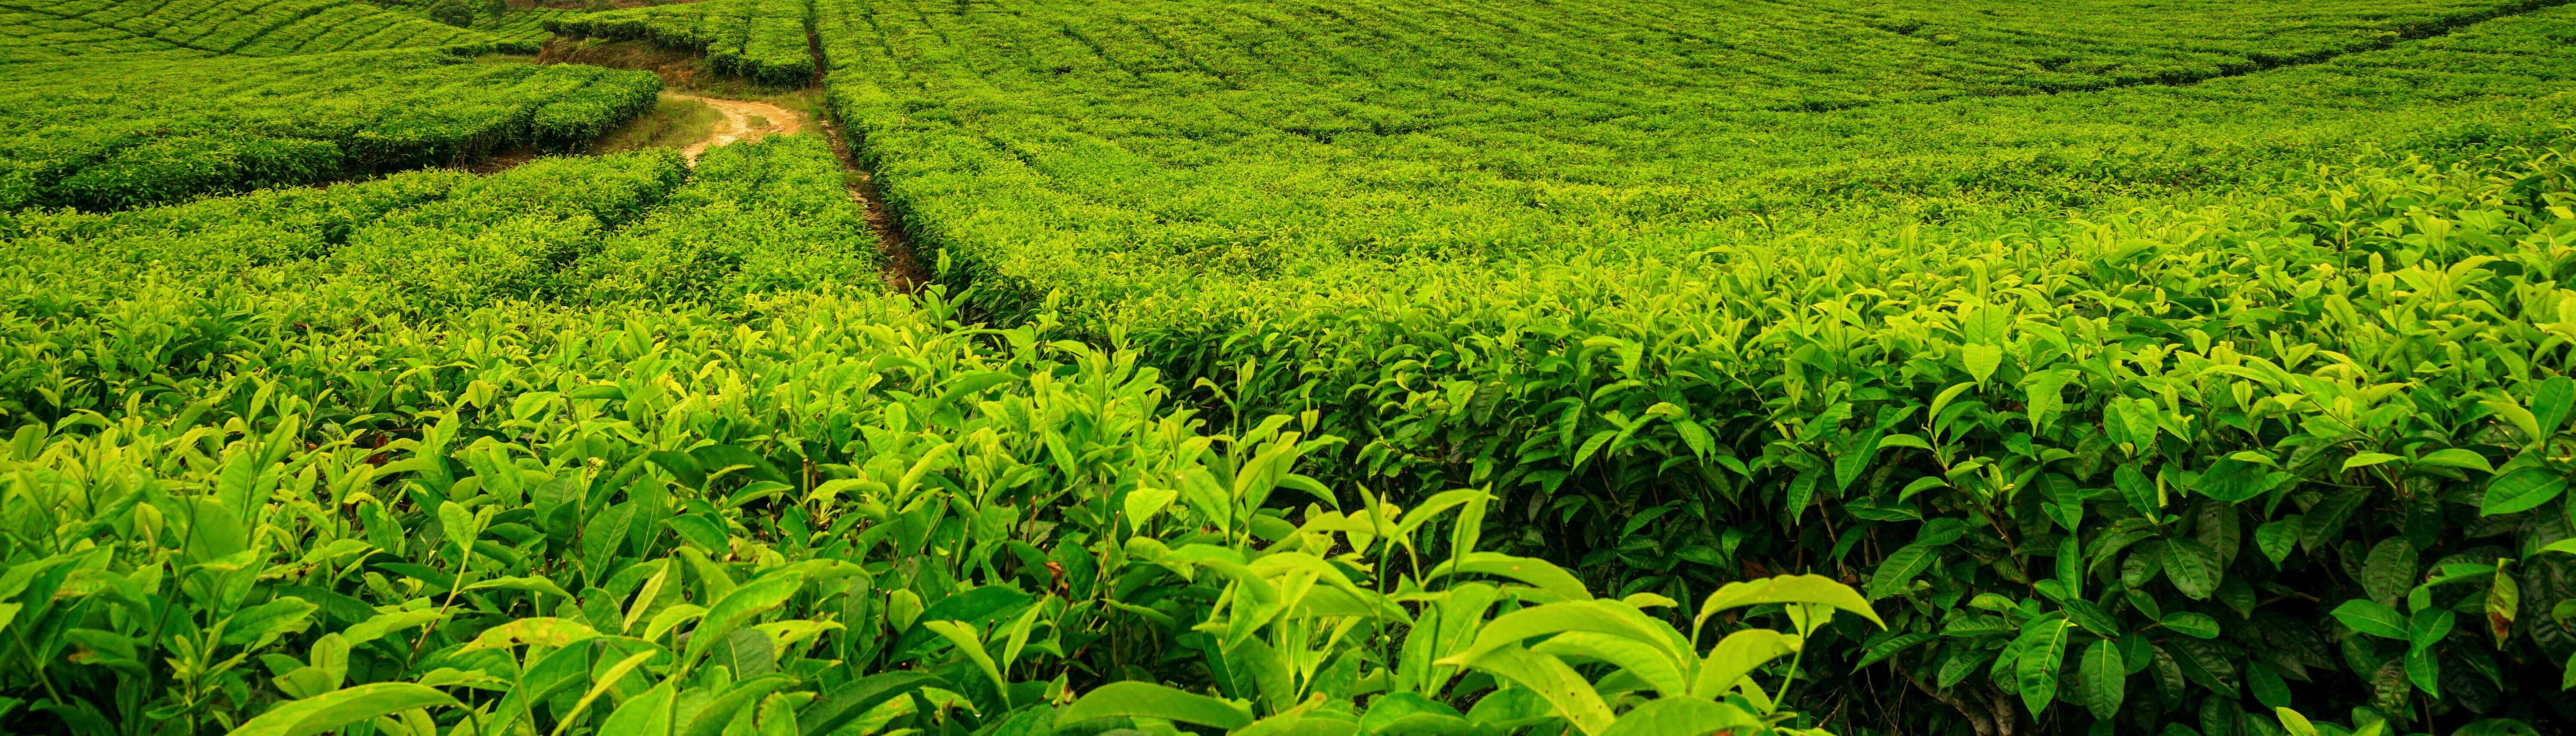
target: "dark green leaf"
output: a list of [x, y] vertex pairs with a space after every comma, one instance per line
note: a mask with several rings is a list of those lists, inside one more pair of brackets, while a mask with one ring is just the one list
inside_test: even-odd
[[2158, 517], [2161, 508], [2160, 495], [2152, 480], [2132, 464], [2123, 464], [2114, 469], [2114, 483], [2131, 506], [2141, 514], [2153, 519]]
[[2389, 606], [2365, 599], [2355, 599], [2346, 602], [2335, 609], [2332, 614], [2336, 619], [2352, 630], [2373, 636], [2392, 639], [2403, 640], [2407, 639], [2407, 622], [2399, 613]]
[[[691, 719], [680, 733], [684, 736], [720, 736], [737, 715], [756, 704], [769, 694], [795, 682], [785, 675], [771, 674], [739, 680], [722, 694], [707, 702]], [[809, 705], [804, 712], [819, 714], [815, 708]]]
[[2561, 474], [2540, 467], [2526, 467], [2497, 477], [2488, 484], [2480, 509], [2483, 515], [2496, 515], [2516, 513], [2538, 507], [2559, 496], [2566, 490], [2567, 480]]
[[747, 680], [768, 675], [777, 671], [776, 648], [769, 635], [753, 628], [739, 628], [727, 635], [708, 654], [705, 666], [726, 666], [736, 680]]
[[2214, 463], [2198, 477], [2196, 490], [2210, 498], [2229, 503], [2245, 501], [2261, 495], [2273, 488], [2269, 476], [2273, 470], [2270, 466], [2229, 457]]
[[2255, 533], [2257, 546], [2277, 568], [2296, 547], [2302, 525], [2303, 516], [2291, 515], [2280, 520], [2268, 522], [2258, 527]]
[[739, 446], [728, 444], [716, 444], [696, 448], [689, 452], [689, 457], [706, 473], [711, 475], [725, 468], [741, 466], [746, 469], [737, 472], [746, 473], [751, 479], [790, 484], [790, 479], [767, 459]]
[[924, 621], [951, 620], [965, 621], [971, 625], [986, 626], [1006, 613], [1017, 610], [1032, 599], [1029, 594], [1003, 586], [982, 586], [941, 599], [926, 608], [915, 619], [915, 623], [898, 637], [893, 648], [886, 650], [898, 657], [905, 657], [916, 648], [937, 639], [937, 635], [919, 624]]
[[[2539, 736], [2539, 731], [2524, 722], [2508, 718], [2490, 718], [2469, 723], [2452, 732], [2451, 736]], [[2568, 380], [2561, 377], [2552, 380], [2561, 381]]]
[[[2571, 406], [2576, 406], [2576, 381], [2562, 374], [2542, 382], [2535, 390], [2530, 404], [2530, 408], [2544, 433], [2555, 433], [2569, 416]], [[2547, 438], [2533, 438], [2541, 441]]]
[[2016, 678], [2019, 692], [2028, 711], [2035, 717], [2054, 700], [2057, 692], [2059, 671], [2063, 664], [2072, 624], [2064, 621], [2053, 621], [2042, 625], [2046, 630], [2021, 653], [2016, 669]]
[[2196, 539], [2170, 539], [2166, 545], [2165, 573], [2178, 590], [2188, 597], [2198, 600], [2206, 600], [2220, 585], [2223, 568], [2215, 553]]
[[1935, 639], [1936, 635], [1923, 633], [1904, 633], [1890, 636], [1865, 648], [1862, 658], [1851, 667], [1854, 669], [1863, 668], [1910, 648]]
[[1867, 586], [1868, 597], [1873, 600], [1889, 597], [1907, 589], [1907, 584], [1937, 562], [1937, 549], [1925, 545], [1913, 544], [1899, 549], [1880, 564]]
[[436, 689], [412, 683], [386, 682], [360, 685], [308, 698], [282, 703], [231, 731], [230, 736], [308, 736], [337, 730], [382, 716], [418, 708], [459, 705], [455, 699]]
[[2464, 469], [2471, 469], [2492, 473], [2492, 464], [2483, 456], [2473, 451], [2459, 448], [2451, 448], [2428, 453], [2417, 459], [2415, 464]]
[[2351, 488], [2328, 494], [2325, 500], [2310, 508], [2303, 518], [2300, 538], [2301, 546], [2312, 552], [2330, 547], [2340, 534], [2345, 523], [2367, 500], [2372, 492], [2366, 488]]
[[821, 736], [831, 733], [889, 700], [908, 694], [925, 686], [949, 689], [955, 688], [939, 676], [917, 671], [895, 671], [868, 676], [832, 689], [799, 711], [796, 717], [804, 736]]
[[2125, 697], [2125, 682], [2128, 670], [2117, 645], [2110, 641], [2098, 641], [2089, 646], [2082, 659], [2079, 672], [2084, 682], [2084, 706], [2098, 719], [2108, 719], [2114, 716], [2120, 708]]
[[2164, 616], [2160, 623], [2167, 629], [2200, 639], [2214, 639], [2222, 632], [2216, 619], [2204, 614], [2189, 612], [2174, 612]]
[[2290, 706], [2291, 700], [2289, 688], [2275, 669], [2270, 664], [2259, 662], [2248, 662], [2246, 669], [2246, 682], [2256, 700], [2268, 708], [2284, 708]]
[[2414, 649], [2425, 650], [2432, 648], [2455, 627], [2456, 613], [2443, 609], [2433, 608], [2414, 611], [2408, 623], [2406, 638]]
[[2106, 638], [2116, 638], [2121, 635], [2115, 620], [2095, 604], [2080, 598], [2068, 598], [2061, 605], [2072, 621], [2094, 635]]
[[2383, 606], [2393, 607], [2413, 584], [2418, 568], [2417, 553], [2412, 543], [2403, 537], [2393, 537], [2382, 541], [2370, 552], [2363, 566], [2361, 580], [2370, 598]]
[[1116, 717], [1148, 717], [1231, 730], [1245, 727], [1253, 722], [1252, 714], [1240, 707], [1211, 697], [1178, 690], [1164, 685], [1132, 681], [1108, 683], [1087, 693], [1059, 712], [1057, 719], [1058, 728], [1085, 721]]

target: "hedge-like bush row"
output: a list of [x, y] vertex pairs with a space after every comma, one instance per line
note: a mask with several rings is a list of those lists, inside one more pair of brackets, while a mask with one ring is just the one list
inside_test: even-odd
[[[1555, 560], [1597, 590], [1691, 601], [1725, 584], [1796, 571], [1829, 575], [1868, 592], [1891, 629], [1807, 642], [1802, 705], [1884, 733], [2276, 734], [2281, 706], [2391, 733], [2447, 733], [2490, 718], [2564, 725], [2576, 595], [2564, 461], [2568, 340], [2559, 333], [2576, 192], [2567, 164], [2564, 8], [2304, 67], [2190, 86], [1790, 113], [1729, 113], [1725, 74], [1676, 81], [1585, 44], [1659, 44], [1656, 28], [1526, 37], [1435, 8], [1224, 5], [1231, 13], [1185, 14], [1208, 4], [946, 6], [873, 1], [822, 14], [833, 102], [921, 248], [939, 248], [994, 315], [1073, 314], [1074, 334], [1136, 347], [1227, 424], [1313, 411], [1317, 430], [1352, 442], [1317, 478], [1352, 498], [1417, 499], [1462, 486], [1499, 495], [1482, 537], [1511, 554]], [[1613, 96], [1564, 70], [1681, 88], [1669, 95]], [[1794, 63], [1744, 72], [1885, 84]], [[1525, 45], [1492, 55], [1452, 34]], [[1582, 9], [1528, 8], [1514, 22]]]
[[807, 35], [813, 30], [814, 4], [806, 0], [712, 0], [696, 3], [630, 8], [545, 20], [547, 30], [557, 33], [614, 40], [644, 40], [664, 48], [703, 52], [712, 71], [745, 77], [776, 86], [803, 86], [811, 82], [816, 68]]
[[[686, 171], [669, 151], [537, 161], [491, 177], [425, 171], [324, 190], [285, 190], [108, 214], [49, 212], [0, 221], [1, 418], [15, 425], [0, 450], [0, 604], [17, 614], [0, 627], [0, 696], [37, 705], [0, 713], [10, 733], [135, 729], [190, 735], [345, 730], [419, 734], [601, 733], [950, 734], [1197, 728], [1371, 734], [1649, 726], [1674, 719], [1801, 735], [1812, 718], [1770, 702], [1796, 636], [1870, 628], [1880, 617], [1847, 585], [1789, 575], [1696, 603], [1729, 616], [1696, 642], [1644, 613], [1673, 601], [1604, 598], [1546, 561], [1464, 554], [1491, 499], [1463, 490], [1415, 507], [1324, 508], [1306, 456], [1336, 445], [1286, 416], [1216, 436], [1128, 353], [1045, 339], [1046, 324], [1003, 330], [964, 324], [954, 301], [878, 296], [835, 279], [867, 276], [867, 233], [823, 138], [792, 136], [713, 149]], [[1694, 684], [1538, 690], [1514, 684], [1583, 663], [1582, 655], [1513, 640], [1603, 615], [1636, 624], [1613, 641], [1649, 653]]]
[[318, 182], [463, 161], [520, 145], [556, 152], [576, 149], [652, 105], [661, 83], [652, 73], [570, 66], [475, 65], [467, 55], [479, 49], [447, 49], [233, 61], [141, 62], [67, 66], [0, 93], [0, 210], [63, 206], [103, 211], [184, 200], [197, 195]]
[[347, 0], [173, 0], [97, 0], [93, 2], [29, 2], [12, 9], [32, 17], [83, 22], [107, 34], [137, 38], [208, 54], [270, 57], [343, 51], [488, 45], [496, 40], [483, 34]]

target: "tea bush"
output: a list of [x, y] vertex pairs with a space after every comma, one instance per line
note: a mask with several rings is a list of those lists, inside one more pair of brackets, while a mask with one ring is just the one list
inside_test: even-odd
[[[828, 252], [760, 252], [742, 246], [858, 215], [819, 139], [793, 136], [711, 150], [690, 173], [667, 151], [539, 162], [488, 178], [442, 172], [108, 214], [44, 213], [10, 220], [9, 374], [0, 377], [0, 409], [12, 420], [0, 507], [0, 636], [15, 647], [0, 675], [0, 714], [16, 733], [713, 733], [1042, 732], [1120, 728], [1367, 733], [1544, 728], [1602, 735], [1698, 724], [1797, 732], [1813, 722], [1776, 699], [1795, 683], [1787, 664], [1809, 639], [1858, 635], [1882, 619], [1852, 588], [1812, 575], [1742, 582], [1696, 602], [1688, 634], [1647, 611], [1681, 605], [1660, 595], [1601, 597], [1557, 565], [1474, 550], [1491, 497], [1478, 490], [1350, 507], [1299, 468], [1340, 440], [1313, 435], [1314, 413], [1217, 434], [1127, 351], [1045, 339], [1049, 321], [1002, 330], [959, 323], [958, 304], [935, 291], [917, 300], [828, 282]], [[1567, 680], [1605, 657], [1645, 679]]]
[[178, 202], [206, 194], [313, 183], [465, 161], [522, 145], [553, 151], [574, 150], [652, 105], [662, 83], [652, 73], [581, 66], [487, 65], [442, 49], [250, 59], [63, 63], [5, 67], [15, 78], [0, 100], [0, 212], [30, 207], [73, 207], [96, 211]]
[[[2494, 8], [2272, 49], [2210, 31], [2209, 70], [2120, 75], [2166, 62], [2068, 42], [2050, 66], [2107, 75], [2051, 97], [1978, 98], [1943, 85], [2041, 84], [2038, 74], [1934, 63], [1875, 75], [1899, 55], [1859, 48], [1839, 67], [1752, 56], [1685, 79], [1657, 76], [1666, 16], [1550, 6], [1468, 17], [1437, 8], [1276, 6], [1187, 15], [1209, 5], [869, 5], [823, 14], [833, 100], [913, 231], [993, 315], [1060, 314], [1074, 335], [1137, 348], [1225, 426], [1314, 411], [1319, 431], [1348, 440], [1319, 482], [1400, 502], [1454, 487], [1489, 489], [1497, 498], [1485, 537], [1502, 553], [1553, 560], [1599, 591], [1692, 600], [1731, 582], [1813, 570], [1867, 591], [1890, 626], [1809, 651], [1802, 702], [1842, 726], [1901, 732], [2279, 733], [2282, 707], [2396, 734], [2567, 722], [2568, 588], [2560, 435], [2559, 262], [2569, 238], [2564, 8]], [[1969, 11], [1886, 32], [2066, 25]], [[1819, 106], [1770, 99], [1839, 89], [1877, 96]], [[1807, 40], [1843, 38], [1821, 10], [1815, 27], [1778, 26]], [[2217, 29], [2298, 22], [2257, 8]], [[1731, 75], [1762, 76], [1761, 95], [1724, 86]], [[1389, 68], [1366, 88], [1324, 82]]]
[[[872, 234], [826, 141], [805, 134], [710, 150], [693, 170], [669, 151], [540, 160], [489, 177], [441, 170], [112, 211], [17, 210], [0, 230], [0, 729], [14, 733], [959, 736], [1227, 733], [1249, 736], [1861, 734], [2500, 735], [2564, 730], [2576, 666], [2576, 498], [2568, 495], [2576, 226], [2568, 10], [2541, 3], [2004, 6], [1566, 4], [914, 3], [698, 3], [562, 16], [556, 29], [706, 51], [712, 66], [760, 76], [769, 57], [825, 64], [830, 110], [938, 280], [920, 294], [879, 294]], [[615, 103], [557, 95], [559, 67], [528, 74], [527, 101], [440, 117], [577, 141]], [[353, 136], [400, 147], [391, 118]], [[390, 54], [268, 61], [285, 70]]]

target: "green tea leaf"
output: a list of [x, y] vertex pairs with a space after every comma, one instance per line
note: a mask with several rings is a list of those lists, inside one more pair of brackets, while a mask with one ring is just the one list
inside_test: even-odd
[[665, 680], [620, 704], [600, 726], [600, 733], [640, 736], [669, 736], [672, 732], [674, 688], [672, 682]]
[[[2555, 433], [2569, 416], [2571, 406], [2576, 406], [2576, 380], [2562, 374], [2541, 382], [2534, 392], [2529, 405], [2543, 434]], [[2544, 440], [2548, 438], [2542, 437], [2534, 439]]]
[[[1559, 716], [1584, 733], [1599, 733], [1615, 721], [1615, 715], [1586, 678], [1556, 657], [1537, 655], [1514, 643], [1506, 643], [1467, 658], [1473, 666], [1535, 693], [1555, 707]], [[1495, 620], [1499, 623], [1506, 618], [1535, 609], [1526, 609]], [[1577, 604], [1549, 604], [1554, 607]], [[1479, 635], [1480, 646], [1486, 638]]]
[[2246, 663], [2246, 684], [2258, 702], [2268, 707], [2279, 707], [2288, 705], [2292, 700], [2288, 685], [2270, 663], [2257, 661]]
[[[733, 685], [709, 701], [677, 732], [683, 736], [720, 736], [731, 723], [747, 708], [753, 707], [770, 694], [795, 683], [793, 679], [781, 674], [769, 674], [735, 681]], [[808, 705], [805, 712], [821, 716], [823, 711]]]
[[1865, 648], [1862, 658], [1851, 667], [1856, 670], [1870, 665], [1918, 645], [1937, 639], [1938, 635], [1922, 633], [1905, 633], [1894, 635]]
[[2409, 620], [2406, 638], [2414, 649], [2429, 650], [2455, 627], [2456, 615], [2448, 610], [2432, 608], [2415, 611]]
[[1472, 552], [1442, 564], [1427, 575], [1425, 579], [1435, 579], [1456, 573], [1471, 573], [1497, 576], [1525, 583], [1569, 600], [1591, 600], [1593, 596], [1573, 574], [1554, 564], [1540, 559], [1518, 557], [1492, 552]]
[[1913, 579], [1932, 567], [1938, 560], [1937, 548], [1916, 544], [1900, 548], [1880, 564], [1867, 584], [1868, 597], [1873, 600], [1886, 598], [1904, 591]]
[[[2540, 736], [2540, 732], [2529, 724], [2509, 718], [2488, 718], [2469, 723], [2452, 732], [2451, 736]], [[2363, 736], [2358, 731], [2354, 736]]]
[[1086, 693], [1059, 712], [1055, 723], [1060, 729], [1085, 721], [1116, 717], [1144, 717], [1228, 729], [1242, 728], [1253, 723], [1252, 714], [1242, 706], [1158, 684], [1130, 681], [1108, 683]]
[[2128, 503], [2142, 515], [2152, 519], [2157, 517], [2161, 508], [2161, 499], [2153, 482], [2133, 464], [2123, 464], [2114, 469], [2114, 483]]
[[2484, 608], [2493, 638], [2499, 650], [2503, 649], [2511, 636], [2521, 603], [2520, 584], [2501, 563], [2490, 583], [2489, 590], [2484, 602]]
[[2098, 606], [2084, 599], [2070, 597], [2060, 602], [2061, 606], [2067, 613], [2070, 620], [2088, 632], [2106, 638], [2119, 638], [2120, 631], [2115, 620]]
[[2301, 714], [2286, 707], [2275, 707], [2275, 713], [2283, 728], [2292, 736], [2321, 736], [2320, 730]]
[[2194, 600], [2206, 600], [2218, 589], [2224, 570], [2215, 553], [2197, 539], [2171, 539], [2165, 546], [2165, 573], [2179, 591]]
[[1960, 345], [1962, 365], [1977, 383], [1984, 384], [1991, 375], [1995, 373], [2002, 361], [2002, 350], [1999, 346], [1980, 344]]
[[545, 593], [569, 601], [575, 597], [552, 580], [541, 577], [497, 577], [464, 586], [464, 590], [506, 589]]
[[705, 662], [708, 667], [723, 666], [737, 679], [761, 678], [775, 672], [778, 667], [777, 647], [771, 636], [756, 627], [736, 628], [708, 651]]
[[2020, 655], [2015, 668], [2015, 678], [2024, 704], [2035, 719], [2054, 700], [2059, 687], [2058, 676], [2066, 652], [2068, 632], [2074, 626], [2069, 622], [2061, 620], [2041, 624], [2045, 629]]
[[410, 683], [387, 682], [359, 685], [303, 699], [281, 703], [231, 731], [229, 736], [309, 736], [334, 731], [390, 714], [420, 708], [462, 705], [453, 698], [433, 688]]
[[480, 534], [474, 513], [453, 501], [440, 502], [437, 513], [448, 542], [463, 547], [470, 547]]
[[1131, 525], [1140, 529], [1158, 513], [1179, 496], [1179, 492], [1171, 489], [1151, 488], [1138, 488], [1128, 492], [1123, 508]]
[[1765, 663], [1796, 651], [1797, 641], [1792, 637], [1767, 629], [1748, 629], [1729, 634], [1714, 647], [1701, 665], [1698, 679], [1688, 687], [1688, 695], [1706, 698], [1717, 698], [1732, 690], [1736, 683]]
[[2231, 503], [2242, 502], [2259, 496], [2272, 489], [2271, 477], [2273, 473], [2269, 463], [2251, 462], [2231, 456], [2220, 460], [2213, 464], [2198, 477], [2196, 488], [2202, 494], [2219, 501]]
[[540, 617], [514, 620], [485, 630], [475, 639], [459, 651], [466, 652], [526, 645], [560, 648], [576, 642], [599, 636], [598, 632], [587, 624], [571, 619]]
[[2346, 627], [2361, 633], [2384, 638], [2402, 640], [2407, 638], [2407, 620], [2390, 606], [2365, 599], [2355, 599], [2346, 602], [2332, 611], [2332, 615]]
[[1665, 696], [1642, 704], [1621, 715], [1605, 730], [1601, 732], [1601, 736], [1701, 736], [1737, 729], [1760, 728], [1764, 722], [1755, 715], [1733, 705], [1691, 696]]
[[2204, 614], [2189, 612], [2173, 612], [2165, 615], [2159, 623], [2168, 629], [2200, 639], [2214, 639], [2221, 634], [2220, 626], [2215, 619]]
[[2257, 546], [2277, 568], [2296, 547], [2303, 517], [2292, 515], [2279, 520], [2265, 523], [2258, 527], [2255, 533]]
[[2099, 640], [2088, 647], [2079, 666], [2080, 677], [2084, 680], [2084, 706], [2098, 719], [2109, 719], [2117, 713], [2125, 697], [2125, 682], [2128, 671], [2116, 642]]
[[2492, 473], [2494, 468], [2485, 457], [2473, 451], [2459, 448], [2451, 448], [2428, 453], [2418, 458], [2414, 464], [2465, 469], [2471, 469]]
[[[871, 675], [833, 688], [798, 712], [798, 720], [805, 736], [825, 736], [892, 699], [906, 695], [925, 687], [954, 688], [950, 683], [932, 673], [899, 670]], [[1249, 713], [1244, 713], [1244, 720], [1249, 722]]]
[[783, 605], [804, 583], [803, 576], [790, 574], [763, 578], [736, 588], [711, 608], [690, 635], [686, 661], [695, 662], [737, 628], [759, 614]]
[[311, 624], [310, 615], [319, 607], [300, 598], [282, 597], [270, 602], [242, 609], [224, 621], [222, 644], [237, 646], [254, 643], [270, 636], [302, 631]]
[[2371, 550], [2363, 566], [2361, 580], [2370, 598], [2384, 606], [2393, 607], [2413, 584], [2417, 573], [2417, 554], [2412, 543], [2403, 537], [2393, 537], [2382, 541]]
[[2481, 515], [2496, 515], [2516, 513], [2536, 508], [2558, 497], [2566, 490], [2568, 480], [2560, 474], [2544, 468], [2525, 467], [2495, 478], [2488, 485], [2480, 507]]

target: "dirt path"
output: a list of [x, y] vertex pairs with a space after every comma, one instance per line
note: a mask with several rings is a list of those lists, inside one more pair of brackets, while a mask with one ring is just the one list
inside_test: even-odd
[[[819, 120], [819, 126], [830, 141], [845, 170], [855, 173], [855, 181], [849, 188], [850, 197], [863, 208], [865, 216], [880, 240], [879, 247], [887, 262], [883, 277], [889, 290], [911, 294], [928, 281], [927, 274], [910, 249], [908, 236], [883, 203], [870, 172], [859, 166], [851, 156], [848, 143], [828, 120]], [[699, 101], [724, 114], [724, 119], [707, 137], [681, 149], [684, 156], [692, 165], [705, 150], [739, 141], [801, 132], [805, 122], [799, 115], [766, 103], [730, 100], [690, 95], [677, 95]], [[753, 125], [753, 116], [761, 117], [767, 125]]]
[[683, 155], [692, 165], [706, 149], [745, 140], [756, 140], [771, 135], [795, 134], [801, 130], [802, 124], [799, 116], [784, 109], [767, 103], [727, 100], [686, 95], [677, 96], [697, 100], [722, 113], [724, 120], [705, 138], [689, 145], [682, 150]]
[[[886, 206], [872, 171], [853, 155], [853, 144], [833, 122], [827, 113], [818, 117], [817, 124], [830, 142], [845, 171], [852, 175], [848, 191], [851, 198], [863, 208], [864, 216], [879, 239], [879, 249], [886, 262], [880, 275], [888, 292], [916, 295], [930, 280], [929, 274], [911, 248], [909, 234], [903, 222]], [[830, 67], [817, 34], [808, 32], [808, 42], [816, 70], [810, 85], [816, 88], [825, 87]]]
[[879, 249], [885, 260], [882, 276], [886, 288], [893, 293], [915, 294], [930, 281], [929, 274], [910, 246], [910, 236], [900, 219], [895, 217], [885, 205], [872, 171], [860, 166], [851, 153], [849, 142], [829, 120], [823, 120], [820, 125], [829, 138], [846, 171], [856, 175], [848, 190], [852, 200], [862, 206], [864, 215], [879, 238]]

